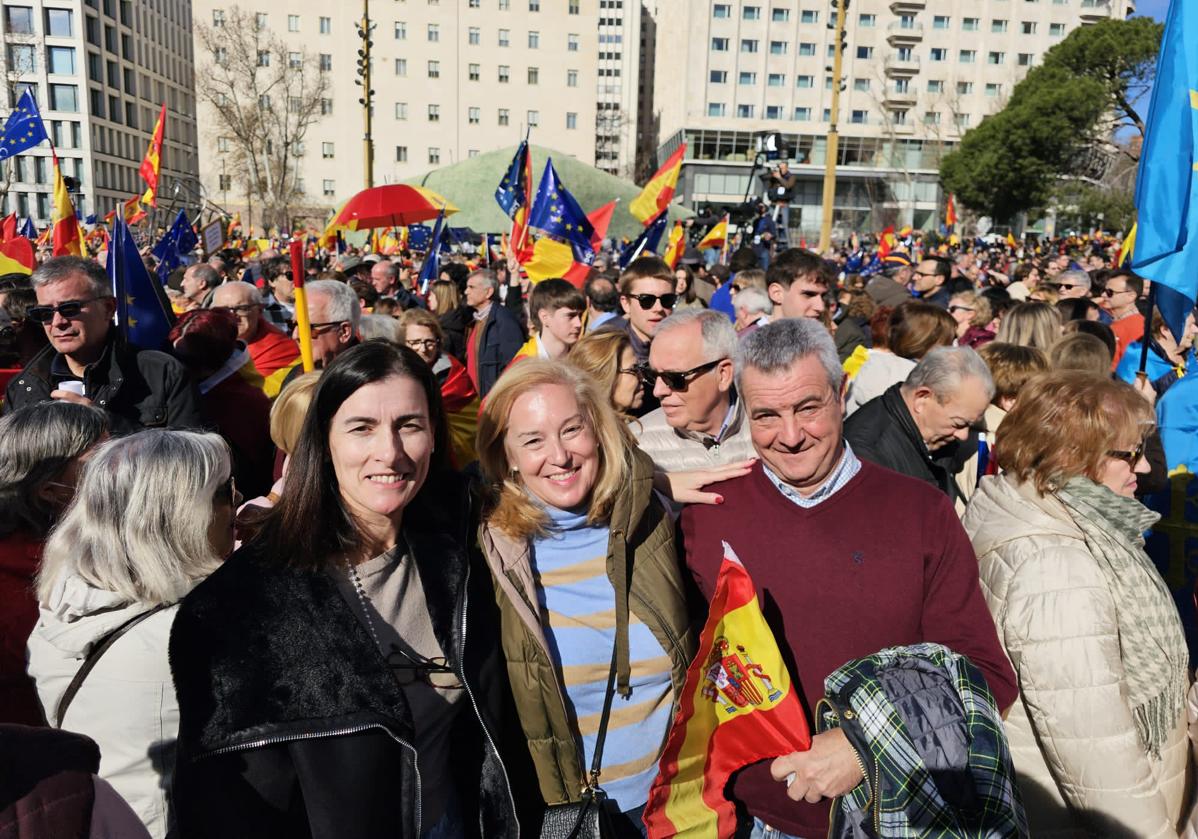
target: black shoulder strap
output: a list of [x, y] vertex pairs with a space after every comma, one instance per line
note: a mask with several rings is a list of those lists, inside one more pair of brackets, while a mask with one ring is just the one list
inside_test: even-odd
[[93, 645], [87, 657], [62, 695], [57, 706], [55, 718], [55, 727], [60, 729], [67, 709], [89, 673], [101, 657], [118, 639], [135, 626], [144, 620], [174, 604], [164, 603], [132, 617], [102, 638], [99, 642]]
[[591, 769], [590, 783], [591, 787], [597, 787], [601, 768], [602, 756], [614, 693], [617, 664], [616, 649], [614, 645], [604, 702], [597, 734]]

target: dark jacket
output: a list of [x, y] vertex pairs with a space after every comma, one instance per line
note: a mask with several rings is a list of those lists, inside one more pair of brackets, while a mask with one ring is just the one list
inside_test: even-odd
[[846, 316], [837, 325], [834, 339], [839, 360], [843, 363], [851, 356], [857, 348], [863, 346], [868, 347], [870, 343], [869, 339], [861, 325], [855, 318]]
[[[174, 797], [181, 837], [292, 837], [370, 839], [383, 836], [416, 839], [429, 825], [422, 824], [413, 722], [404, 694], [377, 646], [327, 573], [298, 570], [258, 541], [244, 547], [185, 598], [173, 627], [169, 653], [181, 712]], [[511, 708], [497, 643], [497, 619], [487, 571], [466, 546], [473, 518], [467, 511], [466, 494], [456, 481], [449, 492], [433, 493], [428, 486], [404, 517], [403, 536], [420, 573], [436, 638], [468, 690], [454, 725], [452, 770], [468, 836], [502, 837], [518, 835], [515, 798], [510, 783], [526, 782], [532, 774], [525, 747], [496, 746], [518, 726], [506, 721]]]
[[478, 340], [477, 365], [478, 389], [480, 396], [485, 397], [494, 386], [499, 377], [510, 363], [526, 340], [525, 334], [513, 312], [496, 300], [492, 304], [487, 318], [474, 328], [482, 330]]
[[443, 349], [448, 353], [464, 363], [466, 359], [466, 337], [473, 320], [473, 311], [470, 307], [464, 305], [439, 317], [440, 324], [445, 337]]
[[[137, 349], [125, 343], [114, 329], [109, 334], [107, 347], [100, 359], [85, 371], [86, 396], [108, 413], [111, 431], [116, 434], [131, 433], [145, 428], [198, 429], [203, 426], [197, 390], [186, 369], [180, 361], [162, 352]], [[57, 386], [52, 377], [52, 366], [58, 355], [52, 346], [46, 346], [7, 387], [3, 411], [10, 412], [22, 406], [47, 401]]]
[[884, 393], [866, 403], [845, 421], [845, 438], [859, 457], [894, 471], [931, 483], [947, 494], [954, 503], [963, 498], [954, 476], [958, 446], [952, 445], [937, 450], [935, 455], [930, 454], [900, 392], [901, 383], [893, 385]]

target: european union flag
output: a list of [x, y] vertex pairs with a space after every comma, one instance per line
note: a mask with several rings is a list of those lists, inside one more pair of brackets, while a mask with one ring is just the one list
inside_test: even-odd
[[656, 218], [644, 229], [637, 238], [622, 249], [619, 260], [620, 268], [624, 269], [634, 260], [642, 255], [656, 254], [662, 237], [668, 224], [668, 209], [660, 212]]
[[38, 238], [38, 234], [34, 225], [33, 225], [31, 217], [26, 217], [20, 227], [18, 233], [24, 237], [34, 241]]
[[520, 145], [495, 193], [495, 199], [509, 219], [514, 217], [519, 208], [527, 205], [529, 196], [526, 189], [524, 174], [529, 158], [529, 150], [527, 138]]
[[560, 181], [550, 158], [547, 162], [529, 215], [528, 226], [542, 230], [546, 234], [565, 241], [571, 245], [575, 261], [587, 265], [594, 264], [595, 253], [591, 242], [594, 232], [592, 225], [577, 202]]
[[13, 156], [36, 146], [48, 138], [37, 104], [30, 90], [26, 89], [6, 122], [3, 133], [0, 137], [0, 161]]
[[442, 247], [442, 242], [444, 227], [444, 209], [438, 215], [431, 237], [431, 240], [423, 262], [419, 276], [420, 288], [421, 293], [427, 293], [430, 283], [439, 277], [439, 258]]
[[198, 243], [198, 239], [184, 211], [180, 210], [175, 220], [164, 236], [154, 248], [152, 252], [158, 262], [156, 272], [161, 283], [166, 284], [169, 274], [185, 262], [184, 257], [192, 251]]
[[1195, 136], [1198, 123], [1198, 5], [1191, 0], [1172, 0], [1168, 11], [1137, 180], [1135, 203], [1138, 210], [1138, 228], [1132, 269], [1151, 281], [1156, 304], [1171, 331], [1180, 341], [1188, 313], [1194, 308], [1198, 292], [1198, 143]]
[[408, 226], [408, 245], [409, 249], [417, 251], [426, 251], [432, 237], [432, 232], [430, 228], [423, 224], [413, 224]]
[[157, 350], [162, 348], [174, 323], [174, 316], [161, 285], [150, 278], [128, 227], [119, 217], [114, 217], [108, 253], [107, 272], [112, 282], [117, 303], [118, 325], [126, 342], [141, 349]]

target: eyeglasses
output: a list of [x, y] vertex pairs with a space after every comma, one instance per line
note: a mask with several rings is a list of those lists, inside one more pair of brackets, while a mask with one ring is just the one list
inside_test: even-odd
[[1101, 292], [1101, 296], [1109, 298], [1114, 296], [1116, 294], [1132, 291], [1132, 289], [1118, 289], [1118, 290], [1107, 287]]
[[644, 294], [628, 295], [624, 295], [636, 300], [640, 307], [644, 310], [651, 310], [659, 300], [663, 308], [668, 309], [672, 309], [677, 301], [678, 295], [674, 292], [661, 295]]
[[415, 654], [409, 654], [393, 643], [387, 657], [387, 661], [401, 687], [405, 687], [419, 681], [434, 688], [444, 690], [459, 690], [465, 687], [445, 657], [425, 658]]
[[1132, 451], [1120, 450], [1113, 450], [1107, 451], [1106, 456], [1125, 462], [1132, 470], [1142, 457], [1145, 443], [1142, 440]]
[[101, 299], [111, 299], [106, 296], [77, 301], [68, 301], [55, 306], [32, 306], [27, 309], [28, 316], [38, 323], [50, 323], [56, 313], [69, 320], [77, 319], [86, 305]]
[[653, 388], [659, 379], [664, 383], [669, 390], [676, 392], [686, 392], [691, 382], [714, 368], [726, 359], [720, 358], [686, 371], [658, 371], [646, 366], [640, 372], [648, 387]]
[[232, 474], [226, 481], [216, 488], [214, 495], [214, 501], [225, 505], [234, 506], [242, 501], [242, 497], [236, 488], [235, 479]]
[[732, 293], [739, 293], [742, 289], [741, 285], [736, 284], [732, 284], [730, 287]]
[[434, 338], [430, 339], [412, 339], [405, 342], [408, 347], [414, 350], [424, 349], [429, 350], [435, 349], [441, 343], [439, 339]]
[[222, 310], [230, 312], [236, 315], [244, 315], [260, 308], [259, 304], [244, 304], [244, 305], [216, 307]]
[[643, 379], [648, 366], [644, 364], [638, 364], [628, 368], [617, 368], [617, 374], [624, 374], [636, 376]]
[[947, 310], [951, 313], [958, 311], [975, 312], [976, 310], [975, 308], [959, 305], [950, 305]]
[[348, 321], [335, 321], [329, 322], [310, 323], [311, 336], [315, 338], [327, 331], [337, 327]]

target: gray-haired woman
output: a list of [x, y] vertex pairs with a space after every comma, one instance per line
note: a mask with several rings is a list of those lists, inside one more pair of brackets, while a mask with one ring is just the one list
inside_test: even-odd
[[36, 587], [42, 615], [29, 641], [29, 667], [48, 720], [57, 726], [88, 735], [101, 747], [100, 775], [126, 799], [154, 837], [164, 837], [172, 826], [168, 808], [178, 724], [178, 710], [167, 657], [169, 633], [179, 602], [196, 583], [215, 569], [231, 551], [236, 497], [227, 445], [218, 435], [148, 429], [101, 445], [83, 471], [78, 494], [47, 543]]
[[61, 401], [53, 401], [24, 407], [0, 419], [0, 723], [44, 724], [34, 685], [25, 673], [25, 644], [37, 620], [37, 601], [32, 588], [46, 535], [74, 494], [77, 473], [88, 452], [107, 432], [106, 414], [98, 408]]

